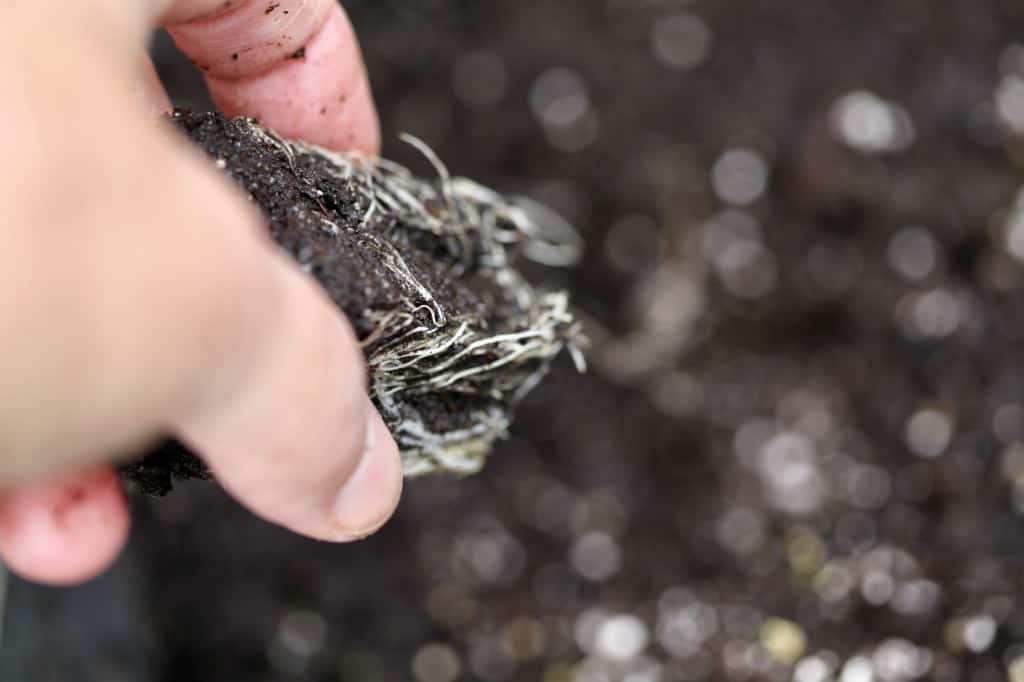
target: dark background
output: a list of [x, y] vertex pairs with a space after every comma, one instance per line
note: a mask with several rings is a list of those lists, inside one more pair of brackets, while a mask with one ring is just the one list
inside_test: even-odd
[[[0, 655], [0, 680], [242, 680], [648, 682], [683, 680], [1024, 680], [1024, 518], [1024, 206], [1017, 200], [1024, 143], [1024, 4], [1016, 0], [826, 0], [759, 3], [736, 0], [579, 0], [498, 2], [361, 0], [346, 3], [362, 40], [385, 129], [385, 154], [429, 174], [423, 159], [397, 141], [398, 131], [413, 132], [436, 149], [454, 173], [544, 201], [575, 223], [589, 246], [583, 263], [564, 272], [538, 271], [538, 280], [570, 289], [593, 342], [590, 373], [577, 376], [566, 360], [527, 402], [511, 438], [475, 479], [411, 481], [396, 519], [375, 537], [350, 547], [314, 543], [261, 523], [208, 483], [187, 484], [166, 500], [135, 500], [135, 530], [129, 551], [113, 573], [75, 591], [43, 590], [12, 580]], [[196, 76], [161, 36], [153, 52], [179, 105], [207, 107]]]

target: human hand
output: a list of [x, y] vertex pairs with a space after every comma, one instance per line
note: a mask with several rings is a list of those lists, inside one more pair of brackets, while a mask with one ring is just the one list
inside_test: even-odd
[[377, 152], [378, 124], [359, 49], [347, 19], [335, 0], [84, 0], [68, 4], [14, 0], [0, 26], [0, 133], [5, 139], [0, 185], [0, 526], [0, 554], [11, 569], [31, 579], [56, 584], [79, 582], [101, 572], [116, 556], [128, 535], [128, 510], [110, 459], [136, 451], [159, 433], [171, 432], [203, 455], [223, 487], [258, 515], [310, 537], [331, 541], [352, 540], [374, 531], [392, 514], [401, 490], [401, 467], [394, 441], [366, 396], [363, 360], [351, 328], [316, 285], [270, 242], [256, 210], [207, 161], [153, 119], [168, 104], [143, 50], [151, 26], [167, 25], [180, 48], [205, 71], [212, 94], [225, 113], [254, 115], [283, 134], [328, 146]]

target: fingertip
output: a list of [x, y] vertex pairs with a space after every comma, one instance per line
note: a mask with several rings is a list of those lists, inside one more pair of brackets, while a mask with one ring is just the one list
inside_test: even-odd
[[371, 405], [368, 411], [366, 447], [356, 468], [342, 487], [334, 503], [331, 521], [335, 528], [334, 539], [343, 542], [361, 539], [379, 530], [392, 516], [399, 502], [403, 485], [402, 466], [397, 445], [376, 409]]
[[336, 0], [270, 0], [266, 2], [243, 0], [211, 13], [211, 0], [199, 0], [199, 4], [165, 16], [165, 23], [170, 34], [179, 47], [203, 73], [219, 78], [237, 80], [256, 76], [271, 70], [305, 47], [323, 26], [329, 14], [339, 6]]
[[30, 484], [0, 496], [0, 555], [12, 571], [32, 581], [58, 586], [80, 583], [99, 575], [113, 563], [127, 541], [130, 520], [124, 494], [117, 476], [109, 466], [68, 480]]
[[[182, 415], [175, 424], [178, 435], [206, 460], [217, 479], [234, 497], [259, 516], [301, 534], [327, 542], [363, 536], [383, 523], [393, 510], [401, 485], [397, 448], [365, 393], [365, 363], [353, 330], [312, 279], [282, 260], [281, 267], [270, 270], [279, 287], [266, 313], [264, 353], [250, 359], [238, 378]], [[359, 506], [363, 509], [341, 513], [347, 524], [339, 528], [336, 511], [341, 489], [373, 491]]]

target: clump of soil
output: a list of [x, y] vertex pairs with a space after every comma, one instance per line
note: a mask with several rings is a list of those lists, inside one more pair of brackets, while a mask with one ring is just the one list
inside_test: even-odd
[[[442, 470], [466, 475], [478, 471], [495, 441], [507, 432], [516, 404], [547, 373], [551, 360], [567, 347], [575, 351], [580, 335], [563, 292], [537, 292], [511, 265], [519, 252], [553, 264], [573, 258], [576, 247], [569, 234], [546, 235], [530, 209], [464, 178], [453, 178], [428, 148], [413, 137], [406, 140], [423, 151], [440, 176], [433, 182], [418, 179], [403, 167], [383, 160], [336, 153], [281, 138], [251, 119], [179, 111], [171, 121], [197, 144], [265, 211], [272, 237], [312, 274], [353, 324], [368, 362], [370, 394], [400, 446], [407, 476]], [[145, 493], [166, 494], [174, 478], [208, 477], [202, 462], [176, 441], [168, 441], [123, 470]]]

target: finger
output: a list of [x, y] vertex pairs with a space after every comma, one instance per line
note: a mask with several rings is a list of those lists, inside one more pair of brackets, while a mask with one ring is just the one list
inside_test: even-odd
[[268, 72], [283, 63], [307, 44], [321, 30], [337, 3], [332, 0], [240, 0], [225, 11], [205, 12], [203, 5], [219, 7], [219, 2], [211, 1], [182, 6], [177, 2], [164, 21], [175, 42], [203, 72], [218, 78], [237, 80]]
[[380, 527], [392, 513], [401, 490], [401, 468], [396, 445], [366, 394], [363, 362], [350, 327], [323, 308], [328, 305], [322, 296], [309, 296], [307, 278], [290, 267], [281, 272], [286, 300], [277, 305], [275, 348], [243, 382], [211, 405], [202, 401], [198, 409], [179, 421], [181, 437], [206, 457], [217, 479], [230, 492], [258, 514], [298, 532], [323, 540], [342, 541], [363, 537]]
[[[177, 45], [204, 71], [210, 90], [219, 107], [228, 114], [255, 116], [282, 134], [339, 149], [355, 149], [377, 154], [380, 136], [378, 120], [360, 50], [350, 22], [335, 0], [240, 0], [226, 11], [189, 20], [181, 11], [172, 16], [177, 22], [168, 28]], [[190, 11], [199, 11], [194, 2]]]
[[68, 585], [92, 578], [107, 568], [120, 552], [126, 541], [129, 527], [129, 516], [119, 480], [108, 466], [96, 471], [65, 480], [34, 484], [0, 495], [0, 556], [11, 570], [28, 579], [54, 585]]

